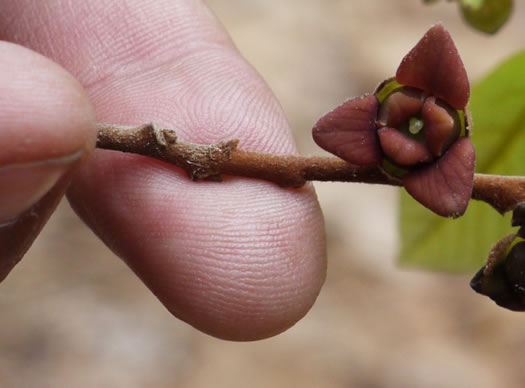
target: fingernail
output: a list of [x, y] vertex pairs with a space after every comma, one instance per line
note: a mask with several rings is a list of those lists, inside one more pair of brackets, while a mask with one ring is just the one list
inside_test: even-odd
[[71, 165], [81, 157], [83, 151], [79, 151], [74, 154], [59, 158], [27, 163], [19, 163], [0, 167], [0, 224], [5, 224], [15, 219], [22, 213], [27, 210], [42, 198], [57, 182], [71, 166]]

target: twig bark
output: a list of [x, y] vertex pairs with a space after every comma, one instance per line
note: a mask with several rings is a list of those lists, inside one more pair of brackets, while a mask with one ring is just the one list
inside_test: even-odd
[[[139, 154], [167, 162], [184, 169], [192, 180], [209, 180], [220, 181], [223, 175], [240, 176], [260, 179], [272, 182], [284, 187], [301, 187], [308, 181], [330, 181], [355, 182], [401, 186], [400, 180], [390, 177], [377, 167], [365, 167], [353, 165], [334, 157], [316, 157], [270, 154], [246, 151], [237, 148], [238, 140], [236, 139], [209, 145], [201, 145], [179, 141], [174, 130], [160, 128], [153, 124], [147, 124], [135, 127], [118, 126], [99, 123], [98, 128], [97, 148], [99, 148]], [[525, 201], [525, 178], [521, 177], [475, 174], [472, 198], [486, 202], [502, 213], [512, 210], [520, 202]]]

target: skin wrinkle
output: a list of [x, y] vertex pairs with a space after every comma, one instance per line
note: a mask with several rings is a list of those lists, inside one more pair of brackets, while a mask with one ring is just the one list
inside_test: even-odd
[[[290, 296], [289, 290], [284, 287], [280, 287], [278, 282], [270, 284], [261, 278], [261, 282], [252, 286], [248, 286], [240, 282], [238, 278], [229, 276], [230, 281], [226, 282], [218, 282], [213, 278], [204, 278], [195, 276], [195, 273], [203, 272], [197, 268], [186, 272], [182, 271], [178, 277], [178, 281], [183, 285], [191, 285], [188, 289], [188, 295], [193, 296], [204, 295], [201, 305], [208, 305], [210, 310], [215, 311], [225, 310], [224, 306], [228, 306], [228, 310], [235, 311], [242, 305], [246, 311], [264, 313], [268, 311], [282, 311], [286, 309], [295, 302]], [[266, 299], [266, 292], [272, 293], [272, 299], [274, 303], [268, 305]], [[194, 306], [198, 308], [199, 304]]]
[[[263, 125], [264, 121], [258, 118], [262, 116], [270, 116], [274, 126], [270, 127], [273, 131], [286, 123], [282, 119], [278, 120], [275, 114], [268, 115], [268, 111], [263, 110], [266, 106], [259, 106], [259, 110], [255, 110], [245, 101], [260, 99], [259, 95], [263, 93], [262, 86], [258, 80], [255, 84], [251, 76], [245, 81], [241, 79], [235, 82], [237, 90], [239, 84], [242, 84], [243, 104], [235, 106], [227, 101], [223, 97], [208, 93], [206, 95], [207, 104], [203, 106], [203, 98], [194, 91], [201, 89], [203, 92], [211, 86], [206, 84], [192, 68], [201, 60], [201, 54], [196, 58], [185, 59], [176, 65], [177, 67], [171, 70], [177, 74], [183, 67], [184, 81], [177, 89], [184, 89], [193, 93], [191, 98], [186, 97], [184, 93], [177, 93], [174, 101], [170, 99], [170, 105], [175, 105], [175, 109], [183, 113], [175, 118], [175, 122], [171, 125], [178, 130], [178, 135], [185, 139], [191, 138], [195, 143], [207, 143], [237, 137], [241, 138], [241, 147], [245, 149], [253, 149], [256, 144], [259, 151], [270, 151], [262, 148], [260, 139], [271, 139], [271, 145], [279, 152], [288, 153], [296, 151], [291, 142], [282, 142], [275, 144], [276, 137], [271, 135]], [[206, 111], [209, 107], [218, 105], [213, 101], [220, 101], [224, 109], [226, 101], [238, 113], [237, 124], [229, 123], [229, 130], [224, 134], [219, 131], [213, 131], [207, 128], [217, 128], [217, 124], [211, 127], [210, 123], [222, 122], [221, 118], [204, 116], [198, 112]], [[173, 87], [160, 85], [154, 98], [161, 99], [163, 94], [172, 94]], [[129, 100], [136, 100], [135, 94], [126, 98], [125, 89], [119, 88], [121, 96], [118, 103], [122, 104]], [[225, 79], [238, 73], [243, 69], [232, 68], [231, 63], [227, 69], [227, 74], [222, 75]], [[169, 122], [169, 119], [154, 119], [162, 123]], [[266, 105], [273, 111], [281, 107]], [[257, 90], [257, 93], [245, 94], [251, 90]], [[170, 110], [165, 110], [158, 113], [164, 115]], [[257, 126], [250, 125], [250, 122], [259, 122]], [[190, 69], [185, 68], [186, 63], [190, 63]], [[147, 89], [151, 88], [151, 82], [147, 84]], [[214, 60], [209, 66], [213, 65], [218, 61]], [[222, 68], [214, 66], [214, 70]], [[133, 82], [135, 88], [138, 82]], [[188, 112], [194, 113], [188, 116]], [[221, 129], [225, 127], [218, 125]], [[219, 87], [212, 87], [213, 90]], [[241, 131], [245, 132], [240, 136]], [[251, 86], [247, 87], [248, 82]], [[98, 95], [96, 99], [100, 99]]]
[[[210, 244], [210, 239], [195, 239], [191, 239], [192, 235], [190, 233], [184, 241], [188, 246], [186, 250], [191, 256], [198, 255], [205, 257], [213, 252], [213, 257], [220, 257], [223, 266], [235, 264], [235, 260], [239, 262], [239, 251], [249, 251], [249, 256], [244, 255], [243, 264], [249, 262], [251, 266], [255, 266], [259, 263], [265, 265], [272, 262], [272, 253], [277, 254], [288, 251], [290, 245], [286, 238], [281, 241], [276, 242], [274, 238], [268, 239], [268, 242], [264, 242], [264, 238], [255, 235], [242, 239], [232, 239], [228, 241], [214, 237], [213, 240], [213, 247], [208, 247]], [[181, 234], [181, 240], [185, 236]], [[208, 243], [204, 247], [203, 243]]]
[[[234, 126], [230, 125], [229, 131], [217, 138], [213, 129], [215, 125], [221, 128], [228, 128], [223, 125], [223, 118], [212, 111], [218, 106], [215, 104], [209, 104], [198, 96], [194, 94], [192, 100], [187, 100], [185, 105], [191, 107], [188, 111], [192, 113], [190, 120], [192, 127], [197, 128], [202, 139], [214, 139], [214, 141], [219, 141], [230, 137], [241, 128], [246, 127], [245, 118], [247, 110], [244, 109], [244, 101], [241, 106], [235, 105], [231, 95], [236, 92], [240, 94], [247, 94], [251, 98], [257, 98], [256, 94], [249, 95], [248, 90], [244, 93], [244, 90], [241, 91], [226, 78], [215, 82], [209, 82], [209, 76], [199, 81], [203, 88], [211, 90], [213, 94], [207, 97], [222, 102], [220, 114], [225, 113], [225, 107], [229, 112], [234, 111], [238, 112], [237, 120]], [[226, 68], [226, 64], [221, 61], [219, 65], [214, 68], [220, 74], [226, 74], [232, 71], [231, 67]], [[244, 83], [242, 79], [238, 83]]]
[[[257, 295], [261, 295], [261, 290], [259, 286], [257, 292], [253, 292], [253, 290], [239, 290], [236, 284], [233, 288], [226, 286], [211, 290], [210, 289], [202, 290], [206, 295], [208, 310], [220, 310], [230, 312], [234, 315], [240, 303], [246, 304], [248, 306], [247, 311], [253, 317], [262, 317], [263, 319], [268, 317], [268, 312], [275, 313], [280, 313], [285, 311], [291, 304], [286, 302], [287, 300], [280, 297], [279, 293], [274, 289], [269, 290], [274, 296], [275, 302], [270, 309], [261, 309], [260, 306], [266, 304], [264, 299], [261, 297], [257, 297]], [[226, 299], [221, 296], [232, 293], [232, 289], [237, 296], [237, 300], [233, 299]]]
[[[214, 250], [221, 248], [225, 251], [230, 246], [234, 246], [237, 250], [240, 248], [249, 248], [252, 254], [263, 254], [266, 250], [266, 254], [271, 253], [267, 250], [279, 248], [280, 250], [287, 251], [291, 244], [290, 243], [288, 237], [290, 234], [294, 234], [295, 229], [292, 225], [285, 228], [279, 229], [274, 233], [265, 233], [265, 229], [255, 232], [241, 234], [237, 233], [226, 236], [225, 233], [213, 234]], [[191, 241], [196, 247], [203, 246], [199, 244], [204, 242], [206, 238], [196, 239], [191, 239], [191, 236], [187, 236], [188, 245]]]
[[[237, 295], [241, 294], [245, 300], [242, 305], [245, 307], [249, 306], [248, 300], [266, 300], [267, 294], [271, 294], [274, 303], [271, 305], [275, 305], [277, 301], [282, 304], [286, 302], [290, 303], [290, 294], [288, 287], [284, 287], [280, 282], [269, 283], [265, 277], [260, 272], [260, 268], [256, 268], [252, 271], [248, 271], [239, 269], [228, 269], [221, 272], [220, 270], [216, 273], [222, 276], [223, 279], [228, 279], [228, 281], [218, 282], [214, 282], [211, 287], [208, 279], [203, 287], [209, 292], [214, 290], [218, 292], [221, 298], [228, 296], [226, 299], [231, 299], [231, 295]], [[194, 282], [194, 277], [188, 276], [187, 281], [192, 284], [192, 288], [195, 287]], [[184, 279], [182, 275], [177, 278], [181, 281]], [[220, 292], [223, 291], [228, 290], [228, 292]], [[281, 294], [278, 290], [282, 290]], [[273, 272], [269, 272], [271, 275]]]
[[[281, 265], [281, 261], [274, 258], [268, 261], [268, 257], [274, 257], [272, 250], [268, 250], [266, 255], [258, 255], [258, 256], [250, 251], [250, 257], [244, 256], [243, 261], [239, 261], [239, 251], [243, 252], [243, 249], [237, 249], [237, 252], [233, 252], [229, 255], [217, 255], [212, 252], [212, 248], [203, 247], [195, 253], [200, 257], [200, 264], [204, 268], [214, 269], [213, 272], [230, 271], [236, 272], [257, 273], [261, 276], [263, 276], [265, 272], [277, 272], [281, 273], [281, 271], [267, 271], [264, 269], [271, 269]], [[192, 257], [193, 257], [191, 248], [188, 248], [187, 253]], [[279, 251], [275, 249], [275, 250], [278, 255]], [[258, 260], [253, 260], [254, 257]]]
[[[206, 266], [210, 267], [214, 265], [215, 264], [217, 264], [218, 267], [221, 267], [225, 265], [227, 265], [230, 263], [225, 263], [226, 256], [225, 258], [222, 254], [221, 256], [221, 262], [219, 263], [215, 263], [213, 259], [209, 262], [206, 263]], [[266, 262], [266, 264], [264, 260], [262, 262], [261, 260], [261, 265], [271, 266], [271, 263]], [[252, 260], [250, 260], [250, 266], [253, 267], [253, 263], [254, 264]], [[197, 246], [201, 244], [197, 243], [196, 246]], [[209, 252], [205, 252], [208, 253], [209, 255]], [[195, 245], [193, 244], [192, 244], [190, 245]]]
[[[191, 257], [198, 256], [205, 267], [215, 270], [227, 269], [228, 270], [238, 270], [242, 267], [245, 267], [247, 271], [255, 270], [262, 273], [262, 268], [272, 268], [281, 265], [282, 260], [280, 259], [281, 250], [274, 246], [264, 251], [257, 252], [250, 246], [233, 248], [226, 252], [220, 251], [210, 247], [193, 247], [189, 246], [185, 252]], [[238, 255], [249, 252], [249, 256], [244, 254], [241, 262]]]
[[[198, 247], [203, 241], [209, 241], [211, 236], [213, 236], [214, 248], [225, 248], [230, 244], [238, 248], [248, 247], [257, 251], [263, 248], [278, 247], [282, 248], [290, 245], [287, 237], [289, 233], [294, 231], [294, 229], [288, 228], [289, 230], [284, 229], [279, 231], [279, 233], [267, 234], [263, 234], [263, 231], [252, 232], [248, 234], [246, 232], [242, 233], [234, 232], [208, 234], [206, 228], [201, 235], [200, 233], [201, 238], [190, 238], [194, 235], [190, 233], [186, 236], [182, 233], [179, 235], [185, 237], [184, 241], [194, 242], [194, 245]], [[218, 228], [209, 228], [210, 232], [214, 231]]]
[[[263, 213], [243, 214], [233, 213], [226, 221], [222, 219], [222, 215], [213, 209], [206, 208], [198, 213], [193, 212], [186, 215], [181, 215], [181, 220], [190, 221], [196, 220], [203, 225], [203, 232], [197, 235], [206, 238], [206, 235], [216, 236], [215, 240], [224, 241], [237, 241], [242, 244], [246, 239], [250, 240], [252, 236], [257, 236], [257, 241], [264, 241], [267, 239], [275, 240], [287, 236], [287, 232], [291, 230], [296, 230], [295, 226], [297, 225], [292, 217], [293, 213], [289, 213], [288, 217], [292, 218], [292, 221], [284, 223], [278, 223], [271, 215], [267, 215]], [[212, 215], [216, 221], [214, 226], [206, 227], [206, 222]], [[247, 224], [245, 220], [252, 218], [255, 222]], [[238, 220], [235, 222], [227, 222], [230, 220]], [[244, 223], [244, 229], [240, 223]], [[180, 230], [181, 234], [185, 231]], [[211, 232], [216, 231], [212, 234], [207, 232]]]
[[[205, 315], [214, 310], [215, 309], [228, 312], [228, 314], [221, 315], [217, 323], [224, 326], [231, 326], [234, 320], [234, 316], [237, 314], [236, 303], [231, 303], [227, 301], [212, 298], [214, 294], [207, 293], [205, 298], [208, 302], [200, 306], [194, 306], [193, 313], [200, 313]], [[268, 314], [256, 308], [245, 311], [252, 316], [252, 324], [254, 328], [261, 326], [263, 327], [268, 325]], [[278, 308], [271, 312], [278, 314], [281, 312]], [[275, 331], [272, 335], [278, 334]]]
[[[216, 278], [208, 278], [200, 277], [200, 282], [196, 280], [195, 273], [204, 273], [197, 268], [191, 268], [186, 272], [182, 271], [178, 277], [179, 281], [183, 283], [192, 284], [191, 288], [195, 292], [216, 293], [217, 299], [224, 299], [227, 303], [232, 294], [234, 300], [243, 299], [246, 301], [262, 301], [266, 300], [266, 291], [272, 294], [272, 298], [274, 302], [271, 306], [275, 307], [280, 305], [293, 303], [293, 299], [290, 298], [290, 293], [287, 287], [284, 287], [282, 283], [276, 282], [269, 283], [265, 277], [259, 270], [249, 271], [233, 270], [233, 272], [228, 271], [224, 271], [223, 281], [215, 282]], [[256, 303], [243, 303], [243, 306], [248, 308], [256, 306]], [[246, 283], [249, 274], [254, 275], [249, 277], [251, 281]], [[230, 296], [225, 299], [225, 295]]]
[[[0, 36], [11, 35], [10, 31], [15, 30], [20, 42], [41, 48], [45, 54], [50, 56], [62, 64], [69, 64], [69, 70], [89, 89], [107, 76], [117, 73], [124, 79], [145, 70], [139, 66], [141, 62], [146, 66], [153, 68], [160, 64], [169, 62], [209, 46], [220, 48], [233, 46], [227, 34], [214, 23], [209, 12], [195, 13], [193, 8], [186, 6], [183, 1], [175, 2], [164, 1], [139, 3], [139, 6], [118, 7], [124, 2], [113, 2], [109, 8], [103, 1], [75, 2], [75, 6], [70, 6], [69, 12], [49, 11], [52, 6], [41, 3], [27, 7], [23, 5], [10, 7], [27, 25], [21, 30], [15, 22], [0, 30]], [[176, 8], [179, 15], [178, 20], [166, 20], [164, 13]], [[78, 47], [74, 54], [66, 50], [56, 51], [54, 47]], [[169, 5], [161, 12], [155, 12], [152, 4]], [[79, 33], [83, 29], [90, 29], [89, 40]], [[87, 52], [84, 61], [72, 61], [78, 55], [82, 55]], [[136, 18], [144, 13], [147, 14], [147, 23]], [[54, 1], [55, 8], [59, 8], [63, 1]], [[131, 31], [131, 34], [113, 33], [115, 31]], [[197, 34], [202, 39], [193, 39]], [[70, 14], [80, 16], [71, 18]], [[91, 61], [90, 67], [84, 65]], [[133, 74], [128, 73], [129, 66]], [[76, 22], [71, 23], [68, 18]]]
[[[250, 313], [251, 316], [258, 315], [268, 318], [265, 311], [282, 312], [287, 310], [295, 301], [289, 297], [290, 291], [286, 288], [281, 292], [273, 284], [266, 286], [273, 295], [272, 299], [274, 303], [267, 305], [264, 290], [259, 284], [255, 293], [250, 288], [239, 291], [239, 282], [223, 284], [214, 282], [211, 289], [208, 281], [197, 282], [199, 286], [192, 288], [193, 295], [203, 294], [206, 296], [203, 300], [208, 307], [204, 308], [204, 313], [209, 313], [209, 311], [220, 310], [231, 311], [232, 317], [236, 315], [240, 302], [244, 307], [245, 311]], [[181, 275], [180, 279], [182, 284], [186, 281], [194, 285], [196, 280], [192, 271], [187, 276]], [[224, 295], [229, 295], [233, 291], [234, 298], [224, 298]], [[226, 318], [229, 314], [223, 314]], [[261, 309], [262, 305], [265, 308]]]
[[[286, 251], [290, 244], [287, 237], [294, 232], [294, 223], [288, 222], [280, 224], [270, 219], [265, 221], [269, 217], [265, 214], [265, 218], [254, 224], [252, 228], [248, 229], [244, 225], [244, 228], [236, 222], [223, 222], [220, 229], [203, 227], [200, 235], [195, 235], [190, 232], [186, 234], [180, 232], [180, 238], [184, 240], [190, 246], [194, 246], [197, 253], [206, 242], [213, 236], [213, 246], [212, 251], [219, 252], [219, 247], [224, 252], [230, 252], [244, 248], [249, 248], [252, 253], [251, 258], [254, 254], [261, 255], [270, 253], [267, 248], [280, 248]], [[245, 217], [235, 215], [231, 217], [233, 221], [238, 218], [242, 219]], [[221, 260], [227, 264], [227, 257], [221, 256]], [[204, 223], [207, 218], [204, 210], [202, 219]], [[253, 215], [254, 219], [259, 219], [259, 215]], [[254, 264], [254, 260], [250, 260], [250, 265]], [[217, 220], [222, 216], [216, 216]], [[194, 220], [198, 217], [191, 217]]]
[[[253, 180], [251, 181], [243, 181], [236, 178], [227, 183], [235, 187], [230, 195], [231, 201], [231, 206], [225, 207], [226, 203], [214, 209], [220, 213], [221, 218], [234, 212], [237, 216], [251, 216], [253, 213], [253, 208], [260, 209], [262, 213], [270, 217], [283, 216], [283, 218], [288, 214], [293, 214], [294, 209], [283, 209], [281, 199], [276, 197], [269, 197], [265, 195], [268, 189], [276, 188], [276, 186], [266, 183]], [[184, 202], [193, 200], [186, 192], [178, 192], [177, 197], [173, 197], [173, 185], [180, 184], [180, 179], [184, 177], [182, 173], [176, 176], [168, 175], [173, 169], [167, 165], [159, 162], [151, 161], [160, 165], [159, 168], [154, 170], [149, 169], [139, 170], [140, 178], [138, 181], [140, 191], [145, 193], [150, 192], [164, 199], [171, 198], [176, 202]], [[297, 190], [285, 190], [279, 189], [280, 192], [299, 209], [312, 205], [310, 201], [306, 200], [301, 196], [299, 200], [297, 196]], [[212, 201], [215, 197], [214, 190], [221, 188], [222, 183], [199, 182], [194, 184], [210, 190], [204, 190], [199, 193], [200, 198]], [[250, 200], [253, 207], [247, 208], [240, 208], [236, 205], [237, 201], [244, 200], [247, 194], [253, 195]], [[202, 213], [203, 220], [208, 219], [208, 209]], [[194, 219], [200, 216], [198, 214], [193, 214]], [[245, 229], [244, 225], [240, 225], [241, 228]], [[253, 194], [256, 189], [256, 195]]]
[[[216, 58], [219, 57], [213, 53], [224, 52], [225, 48], [215, 45], [205, 45], [197, 50], [186, 53], [182, 58], [174, 54], [160, 60], [158, 59], [154, 62], [149, 62], [145, 59], [141, 59], [133, 58], [137, 61], [138, 60], [145, 62], [138, 67], [131, 67], [125, 72], [111, 72], [86, 87], [90, 90], [96, 90], [101, 87], [103, 88], [109, 84], [119, 81], [125, 82], [135, 78], [139, 80], [149, 73], [158, 73], [161, 80], [165, 83], [165, 73], [170, 70], [174, 72], [175, 80], [181, 80], [188, 81], [188, 77], [182, 77], [186, 73], [190, 76], [195, 69], [202, 69], [201, 64], [216, 65]], [[210, 80], [216, 80], [216, 78], [206, 74], [201, 74], [202, 77], [206, 77]], [[203, 78], [199, 77], [196, 81], [202, 83]], [[165, 85], [172, 87], [169, 82]], [[202, 63], [203, 60], [210, 63]], [[184, 74], [178, 74], [179, 71]], [[191, 88], [196, 85], [190, 85]], [[151, 80], [150, 77], [145, 79]]]

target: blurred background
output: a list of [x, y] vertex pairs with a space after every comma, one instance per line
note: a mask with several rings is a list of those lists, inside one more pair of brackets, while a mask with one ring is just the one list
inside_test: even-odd
[[[398, 268], [398, 189], [357, 184], [323, 183], [315, 184], [326, 219], [329, 262], [327, 281], [313, 309], [299, 324], [275, 338], [253, 343], [234, 343], [213, 339], [174, 319], [136, 277], [81, 223], [64, 201], [28, 254], [0, 287], [0, 386], [5, 387], [317, 387], [397, 388], [492, 387], [522, 388], [525, 380], [525, 314], [507, 312], [469, 288], [470, 276], [454, 276]], [[318, 118], [347, 98], [373, 90], [378, 82], [394, 73], [402, 57], [411, 49], [431, 24], [441, 20], [452, 33], [471, 79], [475, 80], [523, 46], [525, 9], [519, 1], [510, 22], [494, 37], [485, 36], [464, 24], [456, 6], [444, 1], [428, 7], [419, 0], [287, 0], [207, 0], [208, 4], [223, 22], [243, 54], [264, 77], [282, 103], [302, 154], [323, 154], [312, 142], [309, 130]]]

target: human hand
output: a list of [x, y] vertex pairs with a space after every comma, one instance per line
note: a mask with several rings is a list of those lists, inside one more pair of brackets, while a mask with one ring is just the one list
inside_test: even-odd
[[[238, 178], [219, 183], [189, 181], [182, 171], [158, 161], [135, 155], [97, 150], [73, 174], [68, 196], [74, 209], [104, 242], [127, 263], [173, 314], [206, 333], [222, 338], [237, 340], [258, 339], [274, 335], [290, 327], [308, 311], [317, 296], [325, 275], [325, 246], [322, 216], [312, 188], [285, 190], [268, 183]], [[198, 143], [210, 143], [237, 137], [243, 149], [277, 153], [294, 153], [295, 149], [288, 125], [277, 101], [257, 74], [240, 56], [227, 35], [205, 6], [199, 1], [137, 0], [105, 2], [101, 0], [92, 2], [59, 0], [46, 2], [0, 0], [0, 37], [31, 48], [51, 58], [72, 73], [84, 87], [100, 122], [132, 125], [152, 121], [175, 129], [182, 139]], [[15, 87], [23, 96], [17, 100], [0, 96], [0, 123], [24, 121], [15, 115], [28, 102], [28, 91], [38, 87], [38, 92], [56, 93], [31, 109], [31, 124], [25, 133], [12, 125], [5, 141], [0, 130], [0, 146], [10, 150], [25, 139], [33, 140], [28, 158], [11, 160], [32, 161], [49, 159], [50, 155], [67, 156], [82, 150], [85, 156], [93, 145], [94, 121], [89, 104], [72, 78], [56, 67], [48, 66], [67, 81], [38, 84], [28, 88]], [[30, 211], [34, 216], [0, 229], [0, 242], [16, 241], [15, 247], [7, 253], [21, 253], [35, 237], [39, 225], [47, 218], [65, 188], [68, 174]], [[0, 65], [24, 75], [16, 65], [16, 54], [4, 51]], [[0, 50], [14, 50], [38, 58], [26, 49], [3, 43]], [[43, 77], [49, 75], [41, 65], [25, 70]], [[0, 190], [0, 198], [18, 197], [16, 190]], [[5, 254], [1, 266], [10, 267], [14, 256]], [[67, 95], [77, 90], [77, 102]], [[48, 124], [39, 114], [54, 120]], [[2, 166], [12, 161], [0, 159]]]

